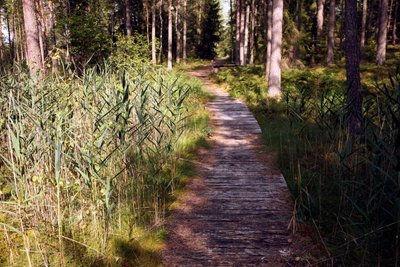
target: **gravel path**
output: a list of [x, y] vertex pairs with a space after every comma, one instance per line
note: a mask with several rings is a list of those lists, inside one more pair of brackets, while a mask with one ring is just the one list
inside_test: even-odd
[[163, 266], [205, 266], [209, 267], [220, 266], [285, 266], [292, 260], [290, 232], [287, 228], [292, 214], [292, 206], [285, 181], [279, 170], [275, 167], [270, 156], [261, 150], [261, 130], [256, 120], [243, 102], [231, 98], [229, 94], [210, 81], [206, 76], [212, 68], [208, 67], [191, 72], [191, 76], [199, 78], [216, 97], [207, 106], [212, 115], [213, 134], [210, 139], [211, 148], [199, 153], [197, 165], [199, 177], [193, 179], [186, 187], [186, 191], [178, 201], [178, 204], [166, 226], [169, 234], [166, 247], [163, 252]]

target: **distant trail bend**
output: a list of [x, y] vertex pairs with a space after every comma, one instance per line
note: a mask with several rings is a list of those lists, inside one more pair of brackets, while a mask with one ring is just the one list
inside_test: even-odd
[[207, 77], [213, 67], [209, 66], [190, 72], [190, 75], [201, 80], [205, 87], [216, 96], [207, 106], [212, 115], [213, 133], [210, 142], [212, 147], [200, 153], [197, 166], [199, 177], [190, 181], [183, 196], [178, 200], [179, 204], [168, 221], [166, 227], [169, 234], [162, 257], [164, 266], [186, 266], [190, 267], [201, 266], [207, 267], [224, 266], [292, 266], [287, 264], [293, 260], [291, 233], [287, 228], [292, 215], [292, 205], [284, 178], [267, 153], [262, 151], [261, 130], [253, 115], [242, 101], [231, 98], [229, 94], [210, 81]]

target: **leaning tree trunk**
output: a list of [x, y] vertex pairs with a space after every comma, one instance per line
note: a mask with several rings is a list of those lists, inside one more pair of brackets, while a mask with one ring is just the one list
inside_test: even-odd
[[186, 63], [187, 57], [187, 0], [183, 0], [183, 20], [183, 59]]
[[168, 57], [167, 68], [168, 70], [172, 70], [173, 66], [173, 59], [172, 48], [173, 36], [172, 17], [172, 13], [173, 9], [172, 0], [168, 0]]
[[272, 4], [273, 0], [267, 0], [268, 2], [267, 9], [268, 7], [267, 16], [267, 43], [265, 60], [266, 68], [266, 80], [269, 80], [270, 75], [271, 63], [271, 51], [272, 31], [272, 10], [273, 6]]
[[176, 11], [176, 19], [175, 23], [176, 29], [176, 59], [177, 63], [180, 63], [181, 47], [181, 23], [180, 4], [181, 0], [177, 0]]
[[127, 36], [131, 36], [132, 35], [132, 31], [131, 14], [131, 7], [130, 0], [125, 0], [125, 24], [126, 32]]
[[39, 36], [37, 19], [35, 12], [35, 0], [23, 0], [22, 2], [23, 10], [24, 24], [26, 36], [27, 54], [27, 64], [29, 68], [31, 75], [37, 75], [38, 72], [43, 69], [43, 63], [41, 59], [41, 52], [39, 44], [38, 36]]
[[156, 0], [152, 0], [152, 5], [151, 9], [152, 15], [152, 31], [151, 36], [152, 36], [151, 40], [152, 50], [152, 61], [155, 65], [157, 63], [156, 48]]
[[334, 63], [334, 59], [335, 35], [336, 13], [336, 5], [335, 0], [330, 0], [329, 13], [328, 32], [328, 42], [327, 61], [327, 65], [329, 65]]
[[361, 49], [364, 48], [365, 44], [366, 34], [366, 28], [367, 18], [368, 4], [368, 0], [363, 0], [362, 11], [362, 17], [361, 34], [360, 41]]
[[382, 66], [385, 63], [386, 57], [387, 33], [388, 15], [388, 0], [381, 0], [381, 3], [379, 11], [379, 23], [378, 28], [379, 26], [377, 42], [378, 41], [377, 49], [376, 62], [378, 66]]
[[346, 47], [345, 51], [346, 57], [346, 66], [347, 88], [347, 101], [348, 123], [348, 128], [350, 135], [354, 137], [360, 133], [362, 122], [362, 102], [360, 76], [360, 44], [358, 38], [358, 30], [357, 20], [353, 19], [357, 17], [357, 0], [346, 0], [345, 28], [346, 40]]
[[272, 30], [271, 51], [270, 68], [270, 72], [268, 82], [268, 96], [280, 100], [281, 96], [281, 57], [282, 41], [283, 19], [283, 0], [273, 0], [272, 21]]

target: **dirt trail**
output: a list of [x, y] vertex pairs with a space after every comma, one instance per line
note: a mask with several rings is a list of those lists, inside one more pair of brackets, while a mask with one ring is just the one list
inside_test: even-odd
[[256, 120], [243, 102], [231, 98], [229, 94], [210, 81], [207, 76], [211, 68], [207, 67], [189, 73], [201, 81], [216, 96], [207, 106], [212, 115], [213, 134], [210, 141], [211, 148], [199, 154], [197, 165], [199, 177], [192, 180], [186, 187], [186, 192], [179, 200], [179, 208], [175, 209], [166, 226], [169, 234], [166, 247], [163, 253], [163, 266], [205, 266], [209, 267], [220, 266], [286, 266], [288, 261], [292, 261], [291, 235], [287, 228], [292, 214], [292, 208], [286, 184], [283, 177], [268, 155], [261, 150], [261, 130]]

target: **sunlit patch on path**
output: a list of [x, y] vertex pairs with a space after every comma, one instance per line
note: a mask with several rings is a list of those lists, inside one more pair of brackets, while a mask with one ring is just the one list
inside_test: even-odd
[[209, 81], [207, 77], [210, 68], [204, 68], [189, 73], [201, 80], [208, 89], [213, 92], [215, 98], [207, 105], [212, 114], [213, 133], [210, 139], [211, 148], [199, 154], [197, 165], [199, 176], [187, 185], [187, 193], [179, 200], [182, 207], [175, 210], [167, 225], [169, 234], [166, 248], [163, 252], [163, 264], [167, 266], [285, 266], [291, 256], [290, 232], [287, 228], [291, 217], [291, 204], [286, 184], [280, 172], [274, 165], [270, 158], [261, 148], [261, 131], [257, 122], [244, 103], [231, 98], [228, 93]]

